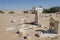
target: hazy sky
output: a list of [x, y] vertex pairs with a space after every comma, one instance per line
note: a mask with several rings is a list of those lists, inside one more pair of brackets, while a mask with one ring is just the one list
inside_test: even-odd
[[60, 6], [60, 0], [0, 0], [0, 11], [2, 9], [3, 10], [7, 9], [8, 10], [21, 10], [30, 9], [34, 6], [43, 6], [44, 8], [48, 8], [54, 6]]

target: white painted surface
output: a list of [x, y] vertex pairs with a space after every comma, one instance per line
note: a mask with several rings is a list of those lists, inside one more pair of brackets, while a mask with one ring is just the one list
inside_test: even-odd
[[17, 29], [13, 26], [11, 27], [6, 28], [6, 31], [9, 31]]
[[57, 36], [57, 34], [45, 34], [45, 37], [49, 37], [53, 38]]
[[19, 29], [19, 32], [24, 32], [24, 29]]
[[42, 13], [43, 12], [43, 8], [37, 7], [36, 10], [38, 13]]
[[19, 20], [24, 21], [26, 19], [21, 19]]

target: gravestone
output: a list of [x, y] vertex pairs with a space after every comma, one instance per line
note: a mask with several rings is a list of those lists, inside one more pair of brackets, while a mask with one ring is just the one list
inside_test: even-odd
[[60, 30], [59, 25], [59, 21], [54, 21], [54, 31], [59, 34], [59, 28]]
[[35, 24], [38, 24], [38, 15], [36, 10], [35, 13]]
[[40, 7], [34, 7], [32, 10], [35, 15], [35, 24], [39, 24], [39, 21], [40, 15], [43, 11], [43, 9], [40, 5]]
[[53, 31], [58, 34], [60, 33], [59, 21], [53, 19], [55, 18], [51, 17], [50, 20], [49, 30], [52, 31]]
[[49, 21], [49, 30], [53, 30], [54, 28], [54, 18], [52, 16]]

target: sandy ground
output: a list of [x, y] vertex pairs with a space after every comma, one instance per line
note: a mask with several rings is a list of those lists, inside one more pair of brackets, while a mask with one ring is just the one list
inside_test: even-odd
[[[21, 21], [21, 19], [26, 19], [27, 20], [27, 22], [31, 22], [31, 21], [34, 21], [34, 14], [23, 14], [23, 13], [20, 13], [19, 14], [17, 13], [11, 16], [10, 14], [6, 13], [5, 14], [0, 14], [0, 40], [24, 40], [22, 35], [19, 35], [18, 36], [16, 35], [16, 31], [18, 31], [19, 28], [20, 28], [21, 25], [18, 25], [18, 24], [22, 24], [23, 21]], [[49, 19], [50, 17], [43, 17], [44, 15], [50, 16], [46, 14], [44, 14], [40, 16], [39, 21], [40, 24], [44, 25], [42, 27], [44, 28], [45, 26], [47, 30], [49, 28]], [[31, 37], [30, 39], [27, 39], [27, 40], [45, 40], [46, 39], [46, 40], [53, 40], [51, 38], [45, 38], [45, 37], [42, 37], [42, 38], [37, 38], [34, 35], [35, 34], [35, 31], [31, 30], [25, 33], [29, 33]], [[12, 30], [12, 31], [6, 31], [6, 28], [10, 27], [15, 26], [16, 28], [15, 30]], [[57, 15], [53, 14], [53, 17], [57, 20], [59, 20], [59, 18], [58, 17], [55, 17]], [[11, 22], [11, 19], [15, 19], [17, 21], [13, 23]], [[59, 15], [60, 16], [60, 15]], [[17, 26], [16, 26], [17, 25]], [[37, 29], [37, 28], [36, 28]], [[40, 29], [40, 28], [39, 28]]]
[[[20, 19], [26, 19], [27, 14], [26, 16], [22, 14], [19, 14], [19, 15], [18, 14], [15, 14], [11, 16], [10, 14], [0, 14], [0, 40], [23, 40], [23, 39], [21, 39], [22, 36], [18, 36], [16, 35], [16, 31], [18, 31], [18, 28], [20, 28], [20, 25], [17, 24], [21, 24], [23, 22]], [[12, 31], [6, 31], [6, 30], [8, 27], [16, 26], [17, 28], [16, 30], [12, 30]], [[11, 22], [11, 19], [15, 19], [17, 21], [14, 23]], [[32, 15], [30, 16], [32, 18], [32, 21], [33, 21], [33, 18]], [[27, 19], [31, 20], [30, 18], [27, 18]], [[29, 16], [29, 14], [28, 15]], [[17, 25], [17, 26], [16, 25]]]

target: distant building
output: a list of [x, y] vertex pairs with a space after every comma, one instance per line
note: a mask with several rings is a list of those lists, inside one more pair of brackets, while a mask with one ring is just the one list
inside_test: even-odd
[[42, 13], [43, 11], [43, 10], [42, 6], [38, 7], [32, 7], [32, 12], [35, 13], [33, 12], [37, 11], [37, 13]]

